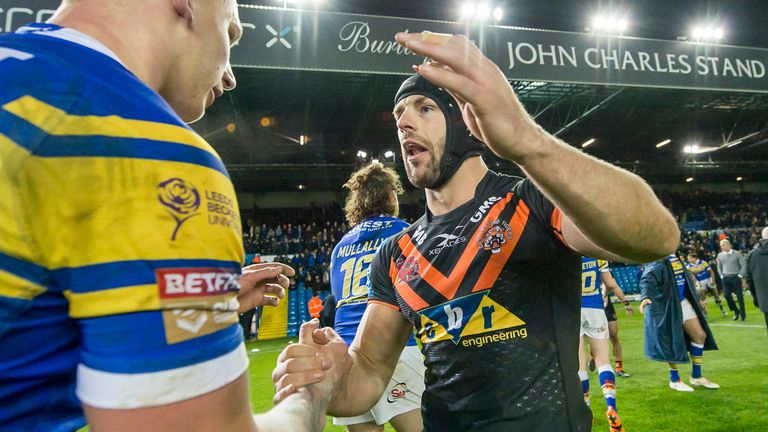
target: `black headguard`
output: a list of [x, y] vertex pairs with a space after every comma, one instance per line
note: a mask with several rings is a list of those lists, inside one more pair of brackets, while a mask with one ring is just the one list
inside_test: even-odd
[[455, 99], [445, 90], [434, 85], [420, 75], [416, 74], [411, 76], [402, 83], [395, 97], [394, 104], [411, 95], [422, 95], [434, 100], [443, 112], [446, 122], [446, 133], [444, 153], [440, 162], [440, 175], [432, 184], [427, 186], [428, 189], [437, 189], [447, 182], [455, 173], [467, 157], [483, 154], [484, 144], [472, 136], [463, 120], [459, 106]]

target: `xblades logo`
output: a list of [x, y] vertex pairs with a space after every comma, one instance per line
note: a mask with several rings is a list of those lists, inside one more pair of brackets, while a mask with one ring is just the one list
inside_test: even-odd
[[478, 209], [478, 210], [470, 219], [470, 221], [475, 223], [480, 222], [487, 211], [491, 208], [493, 204], [501, 200], [501, 197], [492, 196], [485, 200], [482, 205]]
[[466, 236], [459, 236], [451, 234], [441, 234], [436, 236], [436, 238], [440, 238], [444, 240], [438, 244], [435, 248], [429, 251], [429, 255], [437, 255], [445, 248], [449, 248], [467, 241]]

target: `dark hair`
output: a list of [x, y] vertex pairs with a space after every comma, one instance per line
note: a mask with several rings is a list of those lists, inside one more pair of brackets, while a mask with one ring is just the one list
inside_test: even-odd
[[398, 210], [390, 195], [393, 191], [397, 194], [403, 193], [403, 188], [399, 176], [393, 169], [385, 167], [380, 163], [372, 163], [354, 172], [343, 186], [351, 191], [346, 199], [344, 208], [346, 219], [350, 225], [356, 225], [364, 219], [379, 214], [396, 215]]

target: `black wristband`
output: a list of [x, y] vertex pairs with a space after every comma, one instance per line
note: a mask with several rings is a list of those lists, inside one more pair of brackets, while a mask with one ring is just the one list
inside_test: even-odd
[[627, 300], [626, 300], [623, 302], [625, 306], [629, 306], [630, 304], [631, 303]]

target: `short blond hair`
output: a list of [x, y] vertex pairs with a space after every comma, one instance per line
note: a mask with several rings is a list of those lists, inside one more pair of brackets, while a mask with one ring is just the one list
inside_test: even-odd
[[399, 176], [396, 171], [377, 162], [365, 166], [352, 173], [349, 180], [342, 186], [350, 191], [346, 199], [344, 209], [346, 219], [350, 225], [355, 225], [361, 222], [365, 218], [381, 214], [388, 215], [396, 215], [398, 211], [397, 206], [391, 197], [391, 193], [401, 194], [404, 190]]

